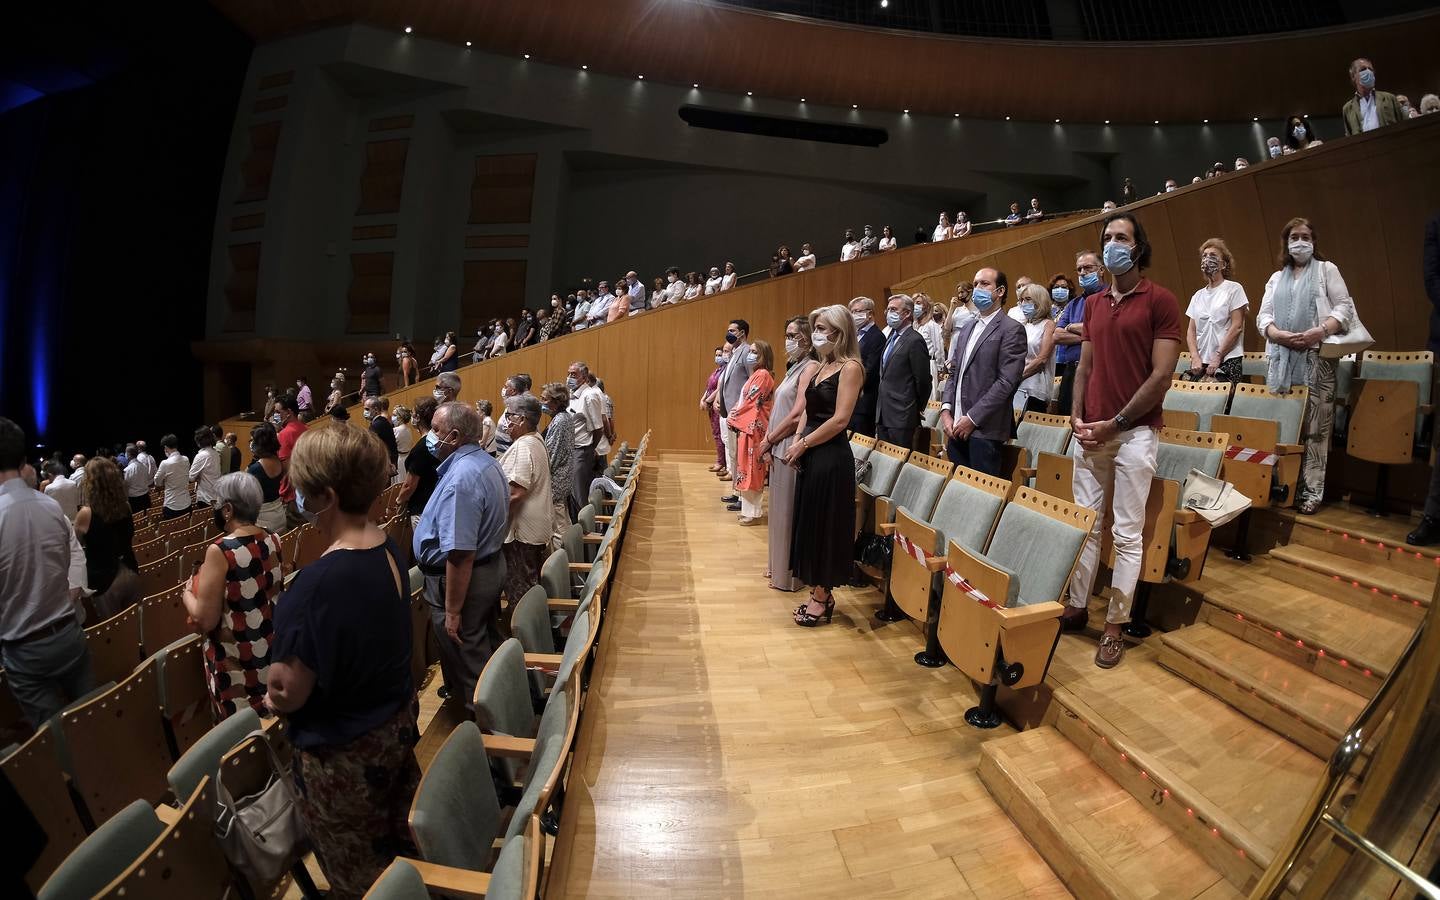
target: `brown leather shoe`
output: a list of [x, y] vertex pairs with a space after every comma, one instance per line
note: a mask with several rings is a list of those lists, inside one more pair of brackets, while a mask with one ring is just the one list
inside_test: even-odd
[[1126, 647], [1123, 637], [1119, 635], [1102, 634], [1095, 658], [1095, 663], [1099, 668], [1109, 669], [1113, 668], [1119, 664], [1123, 658]]

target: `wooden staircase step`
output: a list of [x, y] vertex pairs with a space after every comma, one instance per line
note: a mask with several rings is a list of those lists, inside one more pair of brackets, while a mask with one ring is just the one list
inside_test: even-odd
[[1414, 547], [1405, 543], [1405, 535], [1418, 524], [1416, 520], [1401, 516], [1377, 518], [1342, 504], [1325, 506], [1317, 515], [1308, 517], [1296, 514], [1293, 510], [1281, 510], [1274, 513], [1288, 532], [1288, 545], [1299, 544], [1354, 559], [1391, 565], [1395, 571], [1432, 581], [1440, 571], [1440, 547]]
[[1057, 649], [1049, 677], [1058, 686], [1047, 722], [1084, 750], [1093, 761], [1177, 832], [1233, 885], [1243, 889], [1258, 877], [1284, 840], [1323, 769], [1323, 762], [1308, 750], [1270, 730], [1219, 699], [1160, 666], [1155, 660], [1160, 641], [1130, 650], [1120, 666], [1106, 671], [1093, 665], [1094, 643], [1065, 635]]
[[1272, 563], [1264, 559], [1242, 564], [1212, 553], [1202, 579], [1192, 587], [1206, 599], [1201, 619], [1364, 696], [1372, 696], [1414, 631], [1414, 626], [1366, 611], [1278, 578]]
[[1325, 759], [1365, 704], [1365, 698], [1302, 667], [1274, 655], [1226, 631], [1206, 624], [1200, 623], [1162, 635], [1159, 661], [1163, 666], [1230, 704], [1236, 709]]
[[1422, 577], [1407, 573], [1392, 562], [1353, 559], [1303, 544], [1293, 544], [1274, 548], [1269, 554], [1270, 559], [1323, 576], [1333, 587], [1332, 597], [1348, 602], [1354, 597], [1360, 598], [1351, 605], [1363, 604], [1368, 598], [1384, 611], [1391, 604], [1403, 604], [1402, 612], [1417, 622], [1430, 604], [1440, 570], [1429, 573], [1429, 577]]
[[981, 754], [978, 775], [998, 803], [1076, 897], [1110, 900], [1143, 900], [1147, 898], [1205, 898], [1211, 900], [1242, 895], [1147, 806], [1112, 779], [1079, 748], [1053, 728], [1041, 727], [984, 743]]

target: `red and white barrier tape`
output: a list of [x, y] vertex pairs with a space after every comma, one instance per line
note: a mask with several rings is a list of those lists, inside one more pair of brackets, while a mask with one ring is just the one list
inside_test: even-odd
[[1272, 452], [1251, 448], [1244, 448], [1236, 446], [1229, 446], [1225, 452], [1225, 458], [1243, 462], [1253, 462], [1261, 465], [1274, 466], [1278, 460], [1278, 455]]
[[945, 568], [945, 575], [948, 581], [964, 594], [982, 605], [992, 608], [999, 608], [999, 606], [947, 564]]
[[926, 555], [922, 549], [903, 535], [897, 532], [894, 535], [895, 544], [906, 554], [922, 565], [926, 564]]

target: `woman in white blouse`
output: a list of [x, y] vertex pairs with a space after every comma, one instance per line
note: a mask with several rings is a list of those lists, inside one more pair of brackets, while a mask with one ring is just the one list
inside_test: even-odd
[[1336, 359], [1323, 357], [1318, 350], [1326, 337], [1346, 332], [1358, 322], [1355, 306], [1337, 266], [1322, 257], [1317, 247], [1314, 229], [1306, 218], [1291, 219], [1281, 231], [1280, 269], [1268, 279], [1256, 324], [1267, 343], [1267, 388], [1280, 394], [1300, 385], [1308, 386], [1304, 426], [1305, 448], [1297, 510], [1306, 515], [1315, 513], [1323, 497], [1325, 473], [1333, 424]]
[[815, 268], [817, 261], [810, 244], [807, 242], [802, 244], [800, 256], [794, 261], [794, 272], [802, 272]]
[[932, 387], [939, 387], [938, 376], [939, 368], [944, 360], [943, 336], [940, 323], [933, 314], [934, 303], [927, 293], [919, 292], [912, 295], [913, 307], [913, 327], [925, 340], [930, 362], [930, 371]]
[[666, 283], [664, 278], [656, 277], [652, 283], [653, 289], [650, 298], [650, 308], [653, 309], [660, 307], [665, 301], [667, 296], [666, 289]]
[[937, 242], [949, 239], [951, 236], [951, 223], [948, 214], [942, 211], [939, 216], [938, 223], [932, 234], [932, 241]]
[[1234, 383], [1242, 380], [1243, 349], [1241, 338], [1248, 300], [1242, 286], [1233, 280], [1233, 258], [1223, 239], [1211, 238], [1200, 245], [1200, 269], [1207, 283], [1193, 295], [1186, 312], [1189, 319], [1187, 342], [1191, 363], [1190, 369], [1181, 375], [1184, 380], [1198, 381], [1206, 377]]
[[699, 273], [691, 271], [686, 277], [686, 287], [683, 296], [683, 300], [692, 300], [701, 296], [703, 289], [703, 283]]
[[890, 226], [885, 224], [882, 228], [882, 235], [879, 241], [878, 248], [879, 252], [886, 252], [896, 249], [897, 243]]
[[726, 261], [720, 289], [723, 292], [733, 289], [737, 285], [738, 277], [733, 262]]
[[971, 224], [968, 218], [968, 214], [963, 211], [958, 211], [956, 221], [952, 231], [953, 237], [958, 238], [968, 236], [971, 231]]
[[1022, 379], [1014, 396], [1014, 409], [1022, 411], [1047, 412], [1053, 385], [1055, 369], [1054, 351], [1055, 345], [1055, 324], [1051, 315], [1052, 299], [1048, 290], [1032, 282], [1017, 290], [1017, 308], [1021, 314], [1027, 338], [1026, 362], [1022, 374]]

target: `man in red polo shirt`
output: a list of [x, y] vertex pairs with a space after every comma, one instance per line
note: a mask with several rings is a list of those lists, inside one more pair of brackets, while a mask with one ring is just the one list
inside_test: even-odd
[[1078, 445], [1073, 487], [1075, 502], [1098, 513], [1069, 585], [1069, 606], [1061, 621], [1065, 630], [1080, 630], [1086, 625], [1087, 605], [1099, 562], [1101, 526], [1108, 508], [1113, 518], [1112, 535], [1115, 554], [1106, 623], [1095, 659], [1097, 666], [1110, 669], [1121, 661], [1125, 646], [1120, 627], [1130, 620], [1131, 604], [1140, 573], [1146, 504], [1155, 468], [1163, 400], [1178, 359], [1181, 336], [1179, 305], [1175, 295], [1142, 275], [1150, 263], [1151, 249], [1142, 226], [1129, 211], [1108, 215], [1102, 226], [1103, 261], [1112, 278], [1109, 288], [1089, 296], [1085, 309], [1081, 355], [1074, 380], [1072, 426]]
[[288, 473], [289, 461], [295, 445], [301, 434], [308, 430], [306, 425], [300, 420], [298, 407], [295, 399], [287, 394], [277, 398], [275, 411], [272, 415], [272, 423], [276, 428], [279, 441], [279, 450], [277, 456], [282, 465], [282, 474], [279, 490], [280, 497], [286, 508], [288, 524], [292, 527], [303, 524], [304, 520], [297, 509], [295, 501], [295, 490], [290, 481]]

